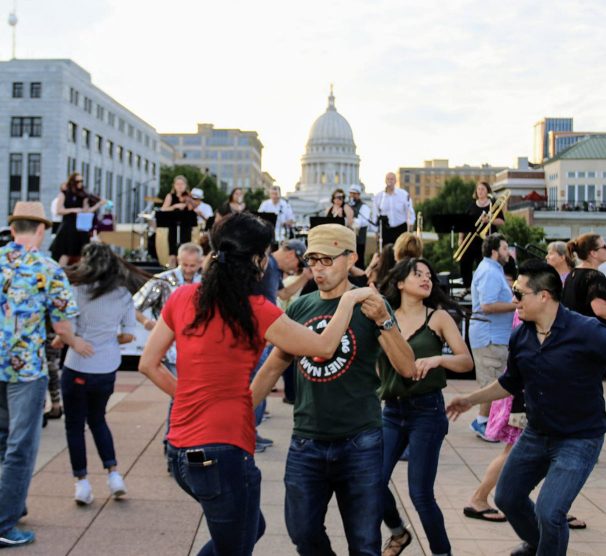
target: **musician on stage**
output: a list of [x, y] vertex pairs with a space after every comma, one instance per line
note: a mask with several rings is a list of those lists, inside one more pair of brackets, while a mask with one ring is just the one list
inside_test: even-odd
[[[185, 211], [190, 210], [188, 203], [190, 196], [188, 183], [186, 177], [179, 175], [174, 178], [171, 190], [166, 196], [160, 211], [166, 212], [169, 211]], [[182, 223], [171, 225], [168, 229], [169, 257], [169, 267], [174, 268], [177, 263], [177, 253], [179, 244], [187, 243], [191, 241], [191, 226]]]
[[365, 252], [368, 227], [372, 226], [371, 217], [371, 208], [361, 200], [362, 189], [359, 185], [355, 184], [350, 186], [349, 191], [349, 204], [353, 210], [353, 227], [356, 234], [356, 247], [358, 258], [355, 264], [358, 268], [365, 269]]
[[204, 197], [204, 191], [200, 188], [193, 188], [191, 192], [190, 199], [187, 203], [190, 208], [196, 213], [198, 225], [201, 231], [202, 230], [206, 229], [206, 224], [209, 218], [213, 216], [213, 210], [211, 206], [203, 201]]
[[276, 214], [277, 218], [275, 228], [275, 241], [279, 242], [284, 239], [290, 239], [288, 231], [295, 223], [295, 216], [291, 206], [286, 199], [281, 197], [281, 190], [279, 186], [271, 186], [269, 193], [269, 199], [263, 201], [259, 207], [258, 212], [271, 213]]
[[[485, 225], [489, 220], [490, 216], [491, 206], [494, 201], [490, 185], [487, 182], [481, 181], [477, 183], [473, 196], [473, 201], [467, 208], [466, 213], [469, 217], [470, 229], [474, 228], [478, 222]], [[471, 289], [472, 277], [474, 266], [477, 266], [482, 260], [482, 238], [477, 236], [471, 243], [465, 252], [460, 262], [460, 270], [463, 281], [463, 286], [468, 294]], [[504, 224], [505, 218], [502, 212], [493, 222], [491, 226], [490, 234], [496, 232], [498, 228]], [[459, 233], [459, 244], [463, 241], [465, 234]]]
[[381, 217], [387, 217], [387, 223], [383, 219], [383, 224], [379, 229], [382, 234], [382, 244], [394, 243], [399, 235], [407, 231], [412, 231], [416, 218], [412, 201], [409, 194], [406, 190], [395, 187], [396, 183], [396, 175], [392, 172], [387, 172], [385, 179], [386, 186], [384, 190], [375, 195], [373, 208], [374, 220], [378, 222]]

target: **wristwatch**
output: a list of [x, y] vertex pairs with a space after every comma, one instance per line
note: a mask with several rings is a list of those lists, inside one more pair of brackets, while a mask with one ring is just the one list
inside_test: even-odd
[[391, 317], [387, 319], [382, 323], [383, 324], [377, 325], [380, 330], [388, 331], [392, 329], [395, 324], [394, 320]]

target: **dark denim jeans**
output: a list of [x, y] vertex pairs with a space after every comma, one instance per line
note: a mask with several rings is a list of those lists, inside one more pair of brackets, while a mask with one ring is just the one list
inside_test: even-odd
[[[495, 502], [507, 517], [511, 525], [520, 538], [537, 549], [537, 556], [566, 556], [569, 534], [569, 529], [566, 519], [570, 507], [586, 481], [594, 467], [603, 444], [604, 437], [581, 439], [552, 437], [540, 434], [527, 427], [510, 453], [496, 487]], [[543, 478], [544, 480], [535, 505], [528, 496]]]
[[328, 503], [335, 492], [351, 556], [375, 556], [381, 553], [381, 536], [380, 525], [383, 508], [382, 483], [381, 476], [383, 447], [382, 432], [379, 428], [362, 432], [352, 437], [337, 441], [319, 441], [293, 435], [287, 459], [285, 477], [286, 493], [285, 516], [288, 532], [299, 554], [306, 556], [334, 556], [324, 524]]
[[22, 516], [39, 446], [45, 397], [48, 381], [46, 376], [33, 381], [12, 383], [0, 382], [0, 535], [12, 528]]
[[406, 399], [386, 402], [383, 413], [384, 455], [383, 471], [385, 504], [384, 521], [389, 528], [396, 528], [403, 525], [397, 509], [395, 500], [389, 488], [389, 482], [394, 468], [405, 447], [409, 445], [408, 476], [408, 484], [409, 494], [419, 516], [433, 554], [449, 554], [451, 549], [444, 523], [443, 515], [435, 499], [434, 492], [434, 485], [438, 467], [439, 455], [443, 440], [448, 430], [448, 422], [445, 412], [444, 400], [441, 391]]
[[117, 464], [112, 435], [105, 418], [106, 408], [108, 401], [114, 390], [116, 372], [99, 374], [83, 373], [64, 367], [61, 378], [61, 385], [65, 418], [66, 435], [72, 469], [74, 477], [83, 477], [87, 475], [87, 463], [85, 439], [85, 425], [87, 422], [91, 432], [104, 468], [107, 469]]
[[215, 444], [186, 448], [175, 448], [169, 442], [168, 449], [169, 464], [174, 477], [181, 488], [201, 504], [212, 539], [199, 551], [198, 556], [248, 556], [252, 554], [255, 543], [265, 532], [265, 522], [260, 510], [260, 492], [261, 474], [255, 463], [253, 456], [235, 446], [223, 444]]

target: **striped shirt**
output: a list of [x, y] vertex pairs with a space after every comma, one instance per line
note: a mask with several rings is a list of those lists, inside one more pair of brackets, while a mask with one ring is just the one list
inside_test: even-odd
[[108, 373], [117, 370], [121, 362], [121, 355], [117, 336], [120, 332], [128, 334], [134, 334], [136, 325], [134, 304], [131, 295], [126, 288], [121, 287], [92, 300], [89, 294], [90, 285], [81, 285], [74, 288], [76, 301], [80, 314], [75, 321], [75, 333], [93, 346], [94, 354], [89, 357], [83, 357], [76, 353], [72, 348], [68, 349], [65, 361], [65, 366], [73, 370], [85, 373], [98, 374]]

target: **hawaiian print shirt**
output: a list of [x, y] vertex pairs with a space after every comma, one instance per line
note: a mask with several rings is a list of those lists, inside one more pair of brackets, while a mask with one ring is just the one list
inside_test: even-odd
[[78, 313], [72, 290], [64, 272], [56, 262], [34, 249], [28, 251], [21, 245], [11, 242], [0, 249], [0, 382], [29, 382], [48, 374], [45, 352], [46, 328], [46, 320], [48, 315], [51, 324], [76, 317]]
[[[173, 269], [154, 275], [154, 278], [145, 283], [133, 296], [134, 305], [136, 310], [140, 312], [150, 309], [155, 319], [158, 319], [165, 304], [172, 293], [179, 287], [186, 284], [180, 267]], [[165, 355], [167, 361], [172, 364], [176, 364], [176, 348], [174, 342]], [[192, 283], [200, 283], [202, 279], [202, 275], [199, 271], [193, 278]]]

